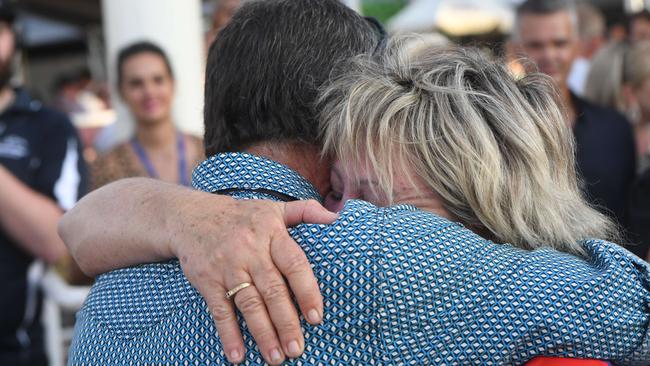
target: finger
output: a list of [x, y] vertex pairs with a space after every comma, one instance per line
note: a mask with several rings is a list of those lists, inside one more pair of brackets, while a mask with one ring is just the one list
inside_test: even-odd
[[320, 224], [330, 224], [338, 218], [338, 214], [335, 213], [328, 210], [315, 200], [300, 200], [298, 201], [288, 202], [284, 204], [284, 218], [286, 226], [293, 226], [305, 222], [305, 223]]
[[236, 313], [236, 309], [231, 301], [225, 298], [226, 289], [218, 285], [208, 291], [201, 291], [211, 313], [226, 356], [231, 363], [236, 364], [243, 362], [246, 350], [244, 346], [241, 332]]
[[288, 282], [302, 313], [307, 321], [313, 325], [321, 324], [323, 313], [323, 299], [316, 278], [305, 254], [298, 244], [289, 235], [287, 231], [280, 229], [272, 239], [271, 248], [271, 257], [275, 265]]
[[[266, 362], [272, 365], [279, 365], [284, 361], [285, 356], [266, 308], [263, 299], [254, 285], [241, 290], [234, 295], [234, 302], [246, 321], [247, 326], [251, 334], [255, 340]], [[228, 282], [234, 287], [244, 282], [252, 283], [252, 279]]]
[[299, 357], [302, 353], [304, 348], [304, 342], [298, 314], [292, 301], [286, 284], [282, 276], [275, 267], [272, 261], [268, 261], [267, 265], [258, 265], [251, 274], [256, 285], [257, 290], [261, 294], [274, 327], [282, 345], [285, 353], [288, 357], [293, 358]]

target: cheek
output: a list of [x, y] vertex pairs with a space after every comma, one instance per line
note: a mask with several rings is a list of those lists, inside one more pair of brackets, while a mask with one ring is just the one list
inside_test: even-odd
[[136, 110], [139, 109], [141, 103], [143, 98], [143, 93], [137, 88], [130, 88], [126, 87], [122, 92], [123, 101], [132, 109]]
[[348, 189], [346, 188], [343, 192], [343, 201], [363, 199], [363, 194], [357, 189]]
[[9, 31], [5, 31], [0, 34], [0, 58], [4, 61], [8, 61], [11, 57], [13, 53], [15, 47], [15, 43], [13, 35]]
[[146, 99], [143, 91], [141, 90], [134, 90], [129, 93], [129, 94], [127, 98], [127, 104], [135, 111], [143, 111], [146, 109], [145, 104], [145, 99]]
[[362, 195], [362, 199], [375, 205], [379, 207], [386, 207], [390, 205], [387, 197], [386, 197], [380, 192], [378, 190], [374, 191], [369, 187], [365, 189]]
[[166, 101], [170, 101], [172, 100], [174, 91], [173, 86], [171, 83], [167, 82], [167, 83], [160, 84], [157, 89], [157, 93], [159, 97], [160, 98], [165, 100]]
[[566, 67], [570, 68], [572, 65], [574, 58], [575, 53], [574, 50], [573, 46], [567, 46], [569, 47], [565, 47], [559, 52], [559, 56], [565, 64]]

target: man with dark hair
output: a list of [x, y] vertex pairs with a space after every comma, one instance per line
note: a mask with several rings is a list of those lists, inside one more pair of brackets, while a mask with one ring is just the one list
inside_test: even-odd
[[38, 260], [54, 264], [68, 253], [56, 230], [56, 225], [64, 210], [71, 208], [85, 188], [86, 172], [81, 153], [81, 144], [72, 125], [65, 116], [48, 109], [39, 102], [34, 100], [22, 88], [14, 88], [10, 85], [13, 58], [16, 51], [16, 35], [13, 29], [15, 11], [11, 1], [0, 0], [0, 286], [2, 293], [0, 300], [0, 365], [46, 365], [47, 361], [44, 349], [44, 336], [40, 321], [41, 297], [39, 286], [38, 264], [31, 272], [29, 267]]
[[[92, 238], [91, 258], [108, 265], [180, 259], [118, 270], [100, 276], [78, 316], [69, 364], [226, 364], [226, 357], [232, 362], [281, 364], [288, 356], [297, 364], [316, 365], [487, 364], [520, 364], [539, 354], [619, 359], [623, 362], [648, 359], [647, 326], [649, 294], [642, 281], [628, 281], [629, 270], [647, 279], [647, 270], [634, 270], [635, 258], [611, 243], [597, 249], [585, 244], [593, 263], [549, 250], [527, 252], [487, 241], [458, 224], [404, 205], [381, 209], [363, 201], [350, 201], [333, 225], [299, 225], [289, 232], [302, 248], [296, 252], [284, 226], [271, 228], [274, 241], [254, 234], [265, 230], [268, 206], [286, 216], [289, 205], [257, 202], [233, 204], [233, 199], [209, 193], [276, 201], [318, 200], [328, 189], [328, 161], [320, 158], [314, 105], [317, 90], [344, 60], [382, 47], [375, 26], [334, 0], [268, 0], [245, 3], [212, 46], [206, 73], [205, 122], [209, 157], [193, 173], [194, 186], [204, 192], [189, 191], [162, 183], [136, 180], [99, 190], [79, 205], [61, 223], [61, 233], [68, 242], [79, 236]], [[282, 275], [292, 288], [305, 320], [299, 323]], [[645, 300], [631, 299], [629, 292], [609, 291], [622, 281]], [[310, 291], [316, 282], [308, 268], [311, 261], [324, 296], [324, 307], [317, 292]], [[255, 230], [243, 234], [229, 227], [252, 220]], [[87, 205], [97, 208], [78, 225]], [[608, 294], [606, 302], [586, 293]], [[239, 101], [231, 99], [249, 99], [249, 110]], [[203, 230], [220, 222], [220, 230]], [[122, 243], [110, 245], [103, 237]], [[215, 259], [207, 267], [204, 257]], [[72, 243], [74, 254], [81, 248]], [[117, 200], [113, 193], [126, 194]], [[245, 320], [237, 319], [236, 308]]]
[[[318, 93], [318, 87], [328, 79], [339, 59], [345, 59], [360, 52], [370, 52], [379, 41], [370, 24], [355, 24], [359, 16], [347, 10], [330, 17], [319, 17], [320, 5], [304, 11], [301, 2], [280, 7], [267, 7], [263, 4], [252, 4], [241, 9], [239, 16], [232, 19], [232, 24], [222, 30], [218, 37], [223, 39], [213, 44], [208, 57], [205, 98], [205, 125], [206, 157], [222, 152], [240, 151], [262, 140], [273, 141], [296, 141], [312, 146], [317, 144], [318, 130], [317, 115], [314, 104]], [[313, 28], [332, 29], [328, 34], [306, 31], [307, 25], [299, 21], [272, 21], [296, 12], [306, 12], [300, 15], [314, 20]], [[246, 78], [241, 78], [240, 71], [242, 64], [239, 58], [225, 57], [221, 55], [240, 55], [246, 59]], [[288, 50], [283, 46], [283, 42], [299, 42], [312, 47], [295, 46]], [[278, 39], [276, 34], [289, 34], [291, 38]], [[256, 26], [255, 33], [244, 28], [252, 27], [251, 23]], [[261, 12], [258, 8], [266, 8], [266, 13]]]
[[513, 38], [525, 55], [534, 61], [531, 72], [538, 70], [552, 77], [558, 89], [568, 115], [567, 124], [574, 130], [577, 152], [577, 167], [585, 185], [583, 189], [590, 202], [624, 226], [628, 224], [628, 202], [630, 189], [635, 176], [636, 166], [635, 143], [631, 127], [625, 118], [614, 110], [594, 105], [572, 93], [568, 86], [568, 75], [579, 48], [579, 42], [576, 11], [573, 1], [559, 0], [526, 0], [517, 9]]

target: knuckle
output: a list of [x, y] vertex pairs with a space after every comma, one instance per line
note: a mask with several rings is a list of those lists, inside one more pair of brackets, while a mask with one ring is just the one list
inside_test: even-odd
[[306, 257], [302, 251], [292, 251], [292, 253], [287, 254], [284, 260], [284, 266], [283, 274], [286, 276], [291, 276], [300, 273], [302, 273], [309, 269], [309, 263]]
[[250, 293], [240, 293], [235, 296], [235, 303], [242, 313], [246, 314], [255, 312], [264, 311], [265, 307], [263, 299], [259, 295], [253, 294], [251, 290]]
[[273, 281], [262, 289], [260, 289], [263, 297], [267, 303], [277, 302], [279, 300], [289, 299], [289, 292], [286, 285], [283, 281]]

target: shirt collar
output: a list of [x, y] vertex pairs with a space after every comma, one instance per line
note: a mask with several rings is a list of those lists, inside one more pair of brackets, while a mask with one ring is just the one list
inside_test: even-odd
[[220, 153], [205, 160], [194, 169], [192, 176], [192, 185], [196, 189], [212, 193], [229, 190], [263, 190], [276, 192], [297, 200], [313, 199], [322, 201], [320, 196], [314, 186], [297, 172], [282, 164], [261, 157], [246, 153]]

